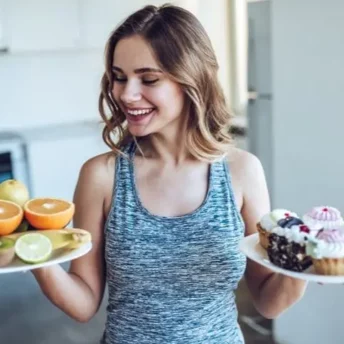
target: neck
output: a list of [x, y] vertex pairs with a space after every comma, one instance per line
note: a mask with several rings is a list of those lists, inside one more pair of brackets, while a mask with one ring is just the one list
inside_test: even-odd
[[153, 134], [147, 137], [142, 140], [142, 149], [145, 156], [158, 159], [170, 164], [178, 165], [184, 162], [184, 161], [192, 158], [186, 146], [186, 124], [177, 126], [173, 128], [170, 127], [163, 131], [158, 133]]

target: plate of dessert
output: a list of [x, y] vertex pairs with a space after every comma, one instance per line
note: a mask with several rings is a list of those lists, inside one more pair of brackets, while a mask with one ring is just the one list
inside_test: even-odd
[[87, 231], [83, 229], [67, 227], [72, 219], [75, 209], [74, 203], [62, 199], [52, 198], [30, 198], [27, 187], [19, 181], [10, 179], [0, 183], [0, 274], [17, 272], [30, 270], [51, 265], [70, 261], [78, 258], [88, 253], [92, 247], [92, 242], [91, 234]]
[[262, 217], [257, 226], [258, 233], [243, 238], [239, 246], [241, 251], [249, 258], [275, 272], [303, 280], [321, 283], [344, 283], [344, 222], [340, 212], [337, 208], [326, 206], [318, 206], [313, 208], [300, 217], [295, 213], [285, 209], [275, 209]]

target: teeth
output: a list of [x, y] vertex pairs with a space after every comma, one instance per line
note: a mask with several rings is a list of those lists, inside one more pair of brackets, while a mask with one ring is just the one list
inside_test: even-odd
[[136, 116], [139, 115], [144, 115], [149, 113], [153, 111], [153, 109], [136, 110], [128, 110], [130, 109], [127, 110], [128, 114]]

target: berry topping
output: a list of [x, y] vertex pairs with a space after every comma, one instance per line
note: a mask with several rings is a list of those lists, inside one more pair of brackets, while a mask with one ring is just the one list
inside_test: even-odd
[[310, 233], [310, 228], [309, 230], [308, 226], [304, 225], [300, 225], [300, 227], [299, 227], [301, 232]]
[[291, 216], [280, 220], [277, 222], [278, 226], [279, 226], [283, 228], [290, 228], [295, 225], [302, 225], [303, 223], [303, 221], [301, 219], [294, 217]]

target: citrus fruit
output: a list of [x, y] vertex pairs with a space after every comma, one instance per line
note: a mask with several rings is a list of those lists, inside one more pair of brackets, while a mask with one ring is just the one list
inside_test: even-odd
[[26, 185], [19, 181], [14, 179], [8, 179], [10, 180], [6, 180], [0, 184], [0, 199], [5, 200], [11, 201], [23, 207], [23, 206], [29, 199], [29, 192], [26, 186]]
[[24, 211], [25, 217], [30, 224], [32, 226], [37, 229], [60, 229], [66, 226], [71, 220], [74, 214], [75, 208], [74, 203], [59, 199], [49, 198], [36, 198], [32, 199], [25, 203], [24, 207]]
[[52, 252], [52, 243], [47, 237], [42, 234], [38, 233], [29, 233], [23, 235], [19, 237], [15, 243], [15, 254], [23, 261], [30, 264], [34, 264], [43, 262], [47, 260], [50, 256]]
[[2, 267], [8, 265], [13, 259], [15, 255], [14, 244], [15, 246], [15, 240], [8, 238], [1, 238], [0, 236], [0, 267]]
[[16, 229], [20, 224], [23, 218], [23, 210], [19, 205], [15, 203], [10, 201], [0, 200], [0, 235], [6, 235], [11, 233], [15, 231]]

